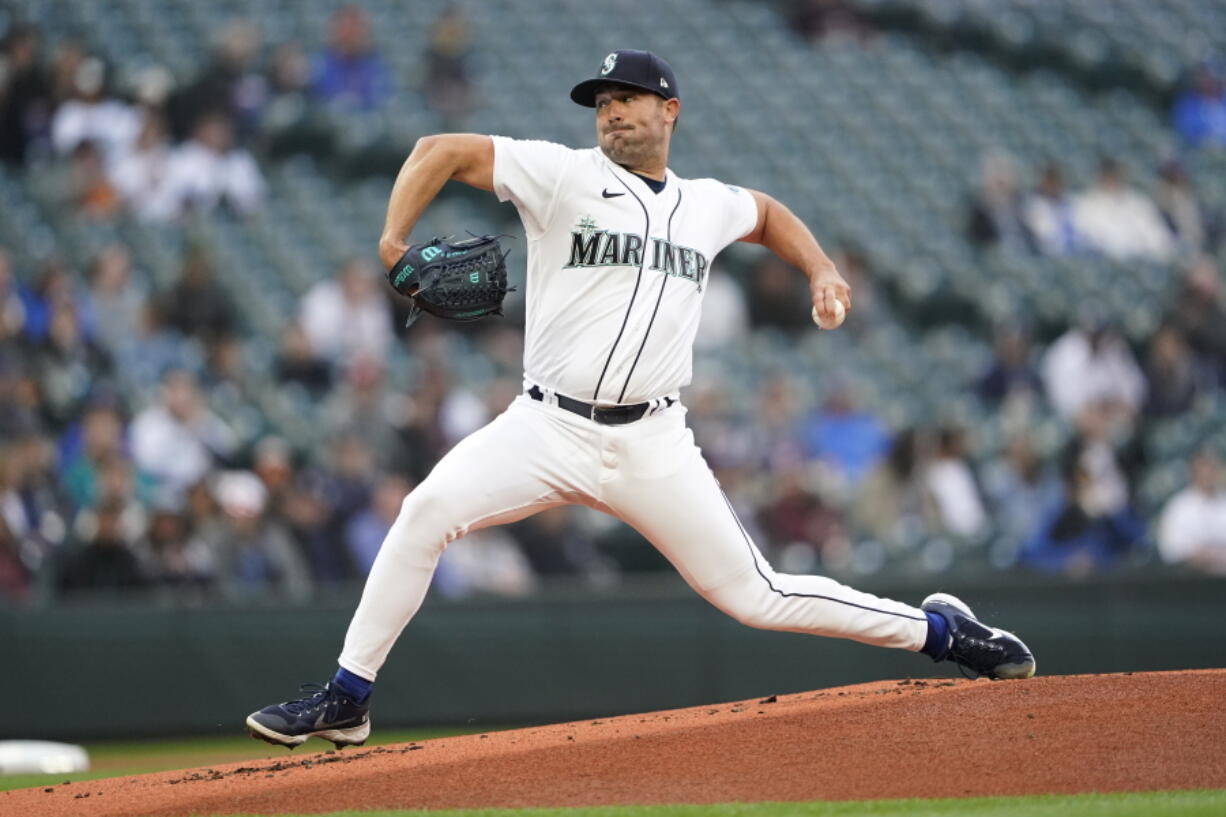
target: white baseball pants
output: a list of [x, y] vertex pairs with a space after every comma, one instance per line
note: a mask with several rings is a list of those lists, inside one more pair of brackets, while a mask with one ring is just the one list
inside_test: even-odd
[[377, 556], [346, 637], [339, 665], [373, 681], [400, 633], [420, 607], [441, 554], [448, 544], [472, 530], [515, 521], [556, 505], [574, 503], [596, 508], [630, 524], [658, 549], [698, 593], [725, 613], [752, 627], [852, 639], [874, 645], [919, 651], [925, 641], [929, 625], [922, 610], [854, 590], [826, 577], [776, 574], [749, 538], [686, 427], [684, 406], [677, 404], [628, 425], [606, 426], [521, 394], [503, 414], [456, 445], [406, 499]]

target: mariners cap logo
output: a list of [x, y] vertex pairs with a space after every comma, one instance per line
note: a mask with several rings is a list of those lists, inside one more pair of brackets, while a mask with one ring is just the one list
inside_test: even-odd
[[614, 69], [617, 59], [617, 53], [615, 52], [606, 56], [600, 74], [602, 76], [606, 76]]

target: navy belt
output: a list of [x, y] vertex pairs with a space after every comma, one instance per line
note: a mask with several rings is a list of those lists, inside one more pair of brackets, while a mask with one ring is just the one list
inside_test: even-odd
[[[597, 406], [560, 394], [555, 394], [558, 406], [568, 411], [601, 424], [616, 425], [631, 423], [642, 418], [650, 406], [649, 402], [608, 407]], [[535, 401], [544, 402], [545, 396], [539, 386], [533, 385], [527, 392], [528, 396]]]

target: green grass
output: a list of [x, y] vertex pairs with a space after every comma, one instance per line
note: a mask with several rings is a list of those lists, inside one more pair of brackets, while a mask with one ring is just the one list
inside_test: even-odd
[[[922, 799], [834, 802], [604, 807], [568, 809], [491, 809], [444, 811], [349, 811], [308, 817], [526, 817], [1130, 817], [1217, 817], [1226, 814], [1226, 790], [1192, 791], [1086, 795], [950, 799]], [[66, 782], [186, 768], [202, 767], [229, 762], [291, 756], [289, 752], [245, 736], [165, 740], [120, 741], [85, 744], [91, 760], [90, 772], [68, 775], [28, 775], [0, 777], [0, 790], [56, 785]], [[381, 731], [368, 746], [424, 740], [472, 732], [472, 729]], [[318, 752], [332, 747], [326, 742], [312, 741], [304, 749]]]
[[730, 804], [691, 806], [603, 807], [574, 809], [491, 809], [452, 811], [428, 811], [412, 810], [359, 812], [349, 811], [308, 817], [968, 817], [1157, 817], [1218, 817], [1226, 813], [1226, 790], [1155, 792], [1128, 794], [1094, 794], [1088, 795], [950, 799], [918, 799], [839, 802]]
[[[203, 737], [189, 739], [112, 741], [83, 744], [90, 758], [90, 770], [82, 773], [51, 775], [24, 775], [0, 776], [0, 791], [30, 787], [55, 785], [68, 781], [77, 781], [198, 767], [231, 762], [291, 756], [291, 752], [245, 736]], [[424, 740], [474, 732], [470, 727], [453, 729], [381, 730], [365, 744], [371, 746]], [[331, 749], [332, 744], [318, 740], [312, 740], [295, 751], [299, 755]]]

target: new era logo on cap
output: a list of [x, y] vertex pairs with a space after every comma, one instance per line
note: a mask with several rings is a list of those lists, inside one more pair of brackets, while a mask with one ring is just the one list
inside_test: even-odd
[[679, 98], [679, 93], [671, 66], [663, 59], [650, 52], [634, 50], [620, 50], [608, 54], [604, 59], [597, 77], [581, 82], [572, 89], [570, 98], [578, 104], [595, 108], [595, 92], [600, 86], [611, 83], [639, 88], [658, 95], [666, 99]]

